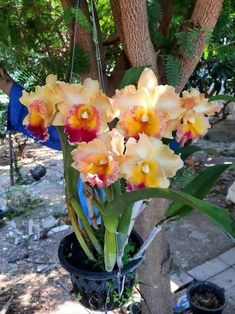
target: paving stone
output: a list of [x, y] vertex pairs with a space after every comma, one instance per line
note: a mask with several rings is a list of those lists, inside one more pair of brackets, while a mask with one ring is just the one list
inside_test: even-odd
[[211, 278], [210, 279], [209, 281], [214, 283], [223, 288], [227, 291], [227, 290], [232, 288], [235, 284], [235, 268], [230, 268], [226, 270], [219, 274], [218, 274]]
[[179, 289], [180, 287], [184, 286], [189, 283], [193, 280], [193, 277], [192, 277], [186, 273], [185, 272], [181, 272], [179, 275], [175, 274], [172, 275], [170, 279], [171, 292], [173, 293]]
[[218, 256], [218, 258], [226, 264], [230, 266], [231, 266], [235, 265], [235, 247], [233, 248], [232, 248], [224, 253]]
[[211, 260], [206, 262], [203, 264], [189, 271], [188, 270], [188, 274], [198, 280], [206, 280], [215, 275], [229, 268], [229, 266], [219, 259], [217, 258], [215, 258]]
[[233, 300], [234, 306], [235, 304], [235, 285], [231, 287], [227, 292], [227, 294], [229, 297], [230, 298]]

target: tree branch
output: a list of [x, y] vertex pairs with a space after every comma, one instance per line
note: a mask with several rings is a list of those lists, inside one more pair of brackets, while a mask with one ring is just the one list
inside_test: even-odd
[[223, 4], [223, 0], [197, 0], [191, 17], [190, 22], [194, 25], [196, 25], [199, 30], [198, 40], [196, 44], [197, 46], [195, 55], [193, 59], [185, 56], [185, 55], [181, 56], [182, 70], [182, 80], [180, 86], [178, 86], [178, 91], [181, 91], [187, 82], [190, 76], [194, 70], [200, 59], [202, 55], [204, 49], [206, 38], [208, 31], [213, 31], [217, 21]]
[[162, 19], [159, 26], [161, 32], [165, 38], [167, 37], [169, 33], [171, 20], [172, 14], [173, 4], [173, 0], [169, 0], [167, 1], [163, 0], [159, 0], [160, 5], [162, 9], [163, 15]]
[[157, 75], [157, 59], [152, 42], [151, 41], [148, 26], [146, 6], [146, 1], [144, 0], [129, 1], [123, 0], [110, 0], [111, 4], [112, 10], [119, 35], [121, 41], [126, 55], [132, 67], [148, 65], [151, 65], [153, 70]]
[[[97, 79], [98, 77], [97, 65], [96, 62], [94, 45], [92, 35], [91, 33], [87, 33], [85, 29], [78, 23], [77, 22], [76, 29], [76, 33], [75, 44], [79, 43], [87, 54], [88, 55], [90, 68], [89, 69], [86, 73], [82, 73], [80, 76], [82, 81], [83, 80], [88, 76], [92, 78], [93, 79]], [[80, 3], [80, 7], [83, 12], [88, 19], [91, 20], [90, 18], [90, 14], [88, 8], [87, 1], [85, 0], [81, 0]], [[64, 9], [70, 8], [72, 5], [70, 0], [61, 0], [61, 4]], [[74, 23], [71, 27], [72, 32], [74, 29]], [[71, 45], [72, 43], [72, 38], [71, 40]]]

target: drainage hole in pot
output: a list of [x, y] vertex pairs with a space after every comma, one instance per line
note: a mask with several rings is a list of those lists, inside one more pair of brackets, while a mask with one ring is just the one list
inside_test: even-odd
[[197, 305], [204, 308], [209, 309], [216, 309], [223, 305], [223, 303], [221, 299], [212, 292], [211, 291], [207, 291], [203, 290], [205, 291], [196, 292], [192, 297], [192, 302]]

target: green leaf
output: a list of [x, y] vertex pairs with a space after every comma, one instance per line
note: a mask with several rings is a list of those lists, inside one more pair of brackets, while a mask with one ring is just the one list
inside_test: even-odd
[[119, 217], [125, 207], [126, 207], [130, 204], [139, 200], [153, 198], [165, 198], [195, 208], [197, 208], [207, 215], [217, 226], [227, 234], [235, 238], [235, 232], [234, 223], [229, 213], [224, 209], [194, 197], [191, 195], [184, 192], [176, 191], [172, 189], [148, 188], [146, 189], [138, 190], [126, 193], [121, 196], [110, 203], [107, 207], [106, 213], [107, 217], [112, 218]]
[[235, 97], [231, 95], [217, 95], [208, 97], [209, 99], [209, 101], [214, 101], [219, 100], [230, 101], [235, 102]]
[[88, 19], [84, 14], [82, 10], [79, 8], [75, 9], [77, 8], [73, 8], [71, 9], [74, 16], [77, 20], [78, 23], [85, 29], [87, 33], [90, 33], [92, 29], [91, 25]]
[[173, 86], [175, 87], [180, 84], [181, 79], [182, 75], [182, 66], [180, 60], [172, 56], [168, 55], [165, 59], [165, 73], [167, 81], [168, 84]]
[[130, 84], [133, 84], [137, 82], [141, 74], [146, 67], [151, 67], [148, 65], [144, 66], [131, 68], [125, 72], [125, 73], [122, 80], [120, 85], [120, 89], [121, 89]]
[[96, 237], [92, 228], [88, 221], [88, 220], [83, 210], [83, 209], [77, 200], [73, 197], [71, 197], [70, 202], [72, 207], [75, 211], [78, 217], [83, 225], [85, 231], [93, 245], [99, 255], [101, 255], [103, 254], [101, 245], [100, 244]]
[[195, 29], [187, 29], [187, 30], [176, 33], [176, 35], [177, 41], [179, 45], [180, 51], [188, 57], [191, 58], [193, 58], [195, 54], [197, 45], [196, 44], [199, 32], [199, 30]]
[[88, 19], [84, 14], [82, 10], [80, 8], [76, 8], [70, 7], [72, 8], [65, 8], [64, 11], [64, 19], [66, 24], [70, 24], [74, 18], [75, 19], [76, 19], [78, 24], [79, 24], [85, 29], [87, 33], [90, 33], [92, 29], [91, 25]]
[[107, 272], [108, 272], [112, 271], [115, 265], [116, 261], [116, 233], [114, 232], [110, 232], [110, 231], [106, 229], [105, 231], [104, 244], [104, 254], [105, 268]]
[[[73, 64], [73, 73], [78, 75], [89, 72], [90, 67], [89, 58], [87, 53], [81, 44], [77, 43], [75, 46], [75, 50], [74, 54], [75, 56]], [[70, 60], [72, 63], [72, 50], [71, 52], [71, 56]], [[70, 67], [71, 69], [71, 65], [70, 63]]]
[[[230, 169], [234, 169], [235, 165], [231, 165], [223, 164], [222, 165], [218, 165], [211, 167], [207, 169], [201, 173], [196, 177], [188, 184], [187, 184], [183, 190], [183, 192], [185, 192], [191, 195], [200, 199], [202, 199], [207, 195], [214, 185], [217, 180], [225, 170]], [[181, 218], [185, 216], [190, 213], [193, 209], [192, 207], [186, 205], [182, 205], [182, 203], [173, 202], [169, 207], [166, 212], [166, 217], [170, 217], [172, 216], [179, 215], [180, 217]]]
[[204, 151], [211, 155], [215, 156], [219, 156], [220, 155], [215, 149], [207, 148], [203, 148], [199, 146], [195, 145], [191, 145], [187, 147], [184, 147], [178, 150], [177, 153], [180, 153], [183, 160], [187, 159], [189, 156], [196, 152], [200, 151]]

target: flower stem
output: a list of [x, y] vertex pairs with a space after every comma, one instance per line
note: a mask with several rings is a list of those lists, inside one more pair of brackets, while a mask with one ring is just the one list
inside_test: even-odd
[[79, 203], [74, 196], [70, 198], [70, 203], [72, 207], [76, 212], [78, 216], [82, 223], [87, 235], [92, 243], [98, 254], [101, 255], [103, 254], [102, 248], [93, 231], [84, 213], [82, 208]]
[[96, 260], [94, 256], [88, 247], [82, 235], [81, 234], [77, 221], [75, 213], [71, 207], [69, 205], [68, 207], [68, 211], [71, 222], [75, 233], [78, 241], [81, 247], [89, 259], [95, 262]]

